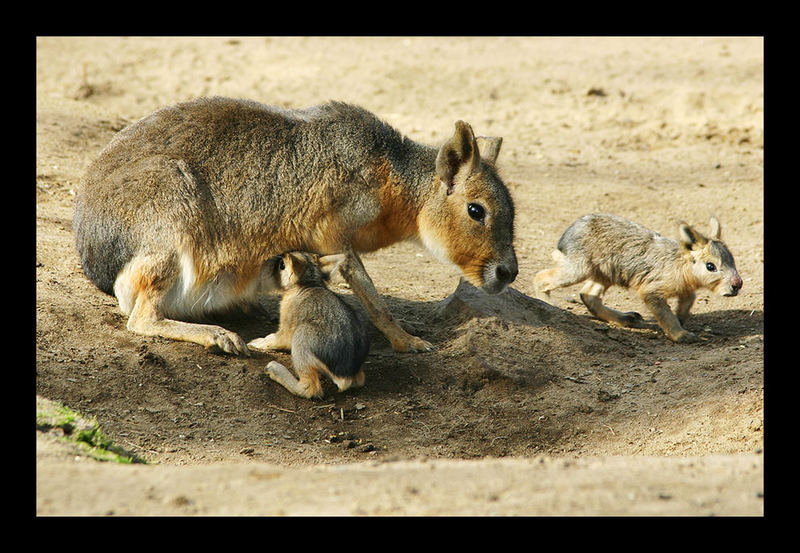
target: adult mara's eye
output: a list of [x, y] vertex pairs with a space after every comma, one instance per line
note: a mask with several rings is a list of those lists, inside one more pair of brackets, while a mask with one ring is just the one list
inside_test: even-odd
[[483, 223], [485, 218], [485, 211], [484, 207], [479, 204], [475, 203], [469, 203], [467, 206], [467, 210], [470, 217], [475, 220], [479, 222]]
[[279, 261], [278, 267], [280, 271], [286, 270], [285, 269], [285, 264], [283, 259], [282, 257]]
[[714, 272], [716, 271], [716, 267], [714, 263], [708, 262], [707, 264], [706, 262], [706, 267], [709, 272]]

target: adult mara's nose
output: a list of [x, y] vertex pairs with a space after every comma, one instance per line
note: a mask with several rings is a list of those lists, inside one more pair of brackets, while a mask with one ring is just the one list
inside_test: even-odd
[[518, 269], [517, 265], [516, 260], [512, 263], [502, 264], [498, 264], [495, 269], [496, 277], [497, 279], [507, 285], [514, 281], [518, 273]]
[[494, 294], [498, 293], [504, 290], [507, 285], [514, 281], [518, 274], [518, 269], [517, 260], [515, 254], [512, 250], [509, 256], [503, 260], [488, 264], [484, 272], [485, 282], [483, 288], [486, 292]]

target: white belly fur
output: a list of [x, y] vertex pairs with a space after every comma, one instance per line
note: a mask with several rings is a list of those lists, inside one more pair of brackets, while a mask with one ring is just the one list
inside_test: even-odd
[[[241, 305], [254, 302], [259, 296], [268, 293], [277, 287], [272, 266], [269, 260], [263, 264], [260, 273], [241, 290], [236, 290], [237, 275], [230, 273], [219, 273], [209, 281], [198, 284], [194, 261], [189, 253], [182, 253], [179, 260], [179, 275], [164, 297], [158, 308], [162, 316], [175, 319], [190, 318], [200, 318], [205, 315], [222, 312]], [[134, 258], [120, 272], [115, 282], [114, 293], [119, 303], [120, 310], [126, 315], [130, 315], [136, 300], [133, 279], [137, 269], [145, 260], [141, 258]]]

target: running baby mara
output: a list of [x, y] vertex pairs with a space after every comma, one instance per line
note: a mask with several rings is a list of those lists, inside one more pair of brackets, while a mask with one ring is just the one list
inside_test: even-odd
[[[613, 285], [635, 289], [668, 338], [676, 342], [694, 342], [700, 339], [683, 327], [687, 319], [698, 289], [705, 288], [724, 296], [736, 296], [743, 285], [729, 249], [720, 240], [721, 229], [718, 220], [711, 217], [709, 238], [683, 222], [679, 226], [680, 241], [667, 238], [639, 224], [614, 215], [592, 214], [579, 218], [563, 233], [553, 254], [557, 266], [539, 272], [535, 278], [536, 296], [548, 302], [552, 290], [583, 282], [580, 297], [591, 313], [601, 320], [629, 327], [641, 326], [642, 316], [635, 312], [621, 312], [603, 305], [602, 297], [606, 289]], [[674, 314], [666, 300], [678, 297]]]
[[362, 386], [364, 382], [363, 363], [369, 351], [370, 341], [365, 327], [354, 310], [325, 285], [346, 257], [345, 253], [322, 256], [301, 252], [289, 252], [279, 257], [273, 265], [274, 279], [283, 294], [280, 305], [279, 328], [277, 332], [252, 341], [247, 345], [254, 350], [291, 350], [292, 363], [298, 379], [281, 363], [272, 360], [266, 367], [270, 377], [296, 395], [305, 398], [322, 398], [323, 390], [318, 374], [323, 373], [335, 383], [340, 391]]

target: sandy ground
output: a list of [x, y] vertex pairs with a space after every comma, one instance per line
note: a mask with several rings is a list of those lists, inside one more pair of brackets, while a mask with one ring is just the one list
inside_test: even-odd
[[[149, 463], [128, 466], [92, 461], [45, 434], [37, 431], [36, 508], [37, 515], [491, 515], [761, 515], [764, 511], [764, 322], [763, 39], [740, 38], [391, 38], [79, 38], [37, 38], [36, 269], [36, 393], [95, 418], [113, 441]], [[244, 359], [208, 352], [197, 346], [129, 334], [114, 299], [95, 289], [80, 270], [71, 226], [73, 198], [87, 164], [119, 129], [159, 107], [203, 95], [226, 95], [297, 108], [335, 99], [361, 104], [417, 141], [437, 145], [448, 137], [457, 118], [470, 122], [477, 133], [505, 138], [498, 165], [517, 206], [516, 243], [521, 272], [507, 298], [448, 301], [460, 277], [414, 244], [400, 244], [364, 257], [366, 268], [403, 325], [438, 346], [428, 354], [399, 354], [374, 330], [365, 387], [313, 401], [297, 399], [264, 376], [269, 354]], [[578, 216], [597, 211], [617, 213], [676, 239], [681, 218], [705, 230], [710, 215], [718, 217], [745, 284], [740, 295], [730, 299], [701, 292], [687, 327], [705, 340], [688, 346], [668, 342], [633, 293], [614, 288], [606, 295], [609, 306], [642, 312], [651, 328], [619, 329], [593, 319], [576, 299], [577, 286], [553, 293], [561, 308], [551, 309], [530, 298], [534, 273], [547, 266], [560, 233]], [[220, 321], [249, 340], [275, 330], [278, 298], [266, 298], [261, 313]], [[349, 291], [335, 281], [334, 288], [352, 302]]]

